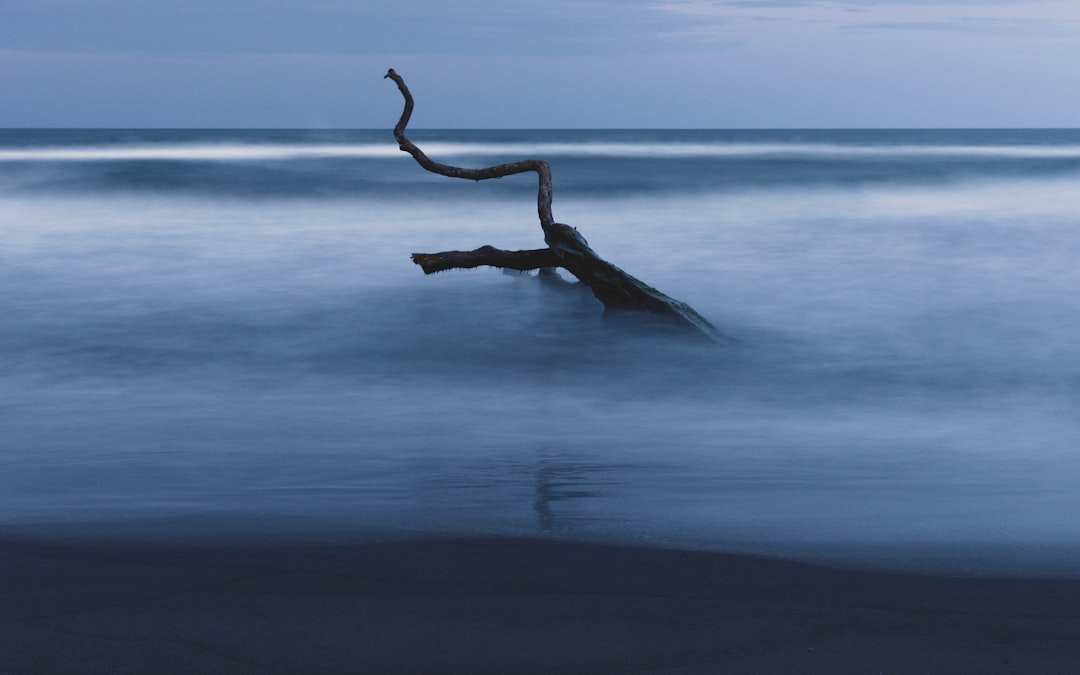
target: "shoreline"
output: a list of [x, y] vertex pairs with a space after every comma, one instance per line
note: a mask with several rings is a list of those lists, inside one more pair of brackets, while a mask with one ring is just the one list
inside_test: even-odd
[[0, 672], [304, 672], [457, 673], [534, 672], [807, 673], [1066, 672], [1080, 661], [1080, 579], [957, 577], [856, 571], [764, 558], [705, 552], [518, 538], [470, 538], [370, 543], [195, 543], [33, 540], [8, 536], [0, 538]]

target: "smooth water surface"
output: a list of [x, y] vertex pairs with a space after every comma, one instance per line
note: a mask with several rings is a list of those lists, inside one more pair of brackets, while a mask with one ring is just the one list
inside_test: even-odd
[[733, 346], [687, 342], [604, 321], [591, 295], [484, 268], [425, 277], [408, 259], [412, 251], [542, 247], [532, 175], [477, 183], [429, 175], [396, 148], [388, 132], [0, 130], [0, 529], [23, 531], [61, 526], [83, 533], [123, 530], [149, 536], [243, 534], [317, 538], [518, 534], [751, 552], [890, 566], [1080, 575], [1080, 131], [523, 131], [415, 132], [415, 140], [436, 159], [472, 167], [538, 155], [554, 168], [556, 218], [579, 228], [600, 255], [698, 310], [739, 342]]

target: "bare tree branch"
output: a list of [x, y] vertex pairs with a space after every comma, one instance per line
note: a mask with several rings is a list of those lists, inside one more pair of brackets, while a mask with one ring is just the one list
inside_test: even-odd
[[389, 69], [384, 78], [392, 79], [397, 85], [405, 100], [402, 114], [394, 130], [394, 134], [401, 150], [410, 154], [426, 170], [444, 176], [478, 181], [533, 171], [538, 174], [538, 213], [541, 225], [546, 226], [555, 222], [551, 212], [552, 194], [552, 181], [550, 169], [545, 161], [530, 159], [478, 169], [461, 168], [433, 161], [405, 136], [405, 129], [410, 119], [414, 105], [413, 98], [403, 79], [393, 69]]
[[482, 266], [487, 266], [524, 271], [554, 267], [560, 264], [556, 252], [550, 248], [530, 250], [510, 251], [495, 248], [491, 246], [484, 246], [471, 251], [448, 251], [434, 254], [412, 253], [412, 261], [421, 266], [425, 274], [430, 274], [451, 269], [467, 269]]
[[535, 171], [539, 176], [538, 211], [547, 249], [508, 251], [486, 246], [470, 251], [447, 251], [439, 253], [412, 253], [412, 259], [427, 274], [451, 269], [490, 266], [521, 271], [539, 269], [551, 272], [551, 268], [561, 267], [591, 289], [594, 295], [605, 307], [605, 312], [638, 312], [659, 319], [663, 324], [717, 340], [732, 341], [692, 308], [633, 277], [597, 255], [576, 228], [555, 222], [551, 214], [552, 183], [550, 170], [547, 162], [531, 159], [479, 169], [468, 169], [434, 162], [404, 135], [415, 103], [403, 79], [391, 68], [385, 77], [394, 80], [404, 98], [404, 110], [393, 132], [400, 148], [408, 153], [426, 170], [447, 177], [482, 180], [531, 171]]

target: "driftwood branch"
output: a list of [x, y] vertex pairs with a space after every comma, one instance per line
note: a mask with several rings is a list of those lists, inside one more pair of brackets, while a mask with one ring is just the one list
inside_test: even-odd
[[524, 271], [536, 269], [547, 271], [557, 267], [563, 268], [592, 290], [593, 294], [605, 306], [605, 314], [636, 312], [658, 319], [664, 324], [718, 340], [732, 340], [689, 306], [668, 296], [635, 278], [598, 256], [577, 229], [554, 221], [551, 211], [552, 183], [550, 168], [546, 162], [534, 159], [476, 169], [462, 168], [435, 162], [406, 137], [405, 131], [414, 107], [413, 97], [401, 76], [391, 68], [385, 77], [395, 81], [404, 99], [404, 109], [393, 133], [401, 150], [410, 154], [422, 168], [439, 175], [476, 181], [535, 171], [538, 176], [538, 215], [548, 249], [508, 251], [486, 246], [470, 251], [449, 251], [438, 253], [412, 253], [412, 259], [426, 274], [453, 269], [487, 266]]
[[405, 100], [403, 111], [394, 130], [394, 135], [401, 150], [410, 154], [424, 169], [443, 176], [480, 181], [533, 171], [538, 174], [538, 214], [542, 226], [554, 223], [551, 209], [552, 197], [552, 181], [550, 169], [545, 161], [530, 159], [478, 169], [463, 168], [439, 163], [432, 160], [405, 136], [405, 129], [410, 119], [414, 105], [413, 98], [403, 79], [391, 68], [384, 77], [394, 80]]
[[466, 269], [485, 266], [524, 271], [555, 267], [559, 264], [555, 251], [549, 248], [529, 250], [509, 251], [495, 248], [491, 246], [484, 246], [471, 251], [448, 251], [434, 254], [412, 253], [412, 261], [421, 267], [426, 275], [451, 269]]

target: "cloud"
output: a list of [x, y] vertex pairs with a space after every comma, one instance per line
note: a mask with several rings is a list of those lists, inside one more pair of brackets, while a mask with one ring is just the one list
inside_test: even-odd
[[852, 9], [863, 9], [888, 6], [897, 7], [933, 7], [940, 8], [982, 6], [1002, 6], [1007, 5], [1031, 7], [1048, 4], [1043, 0], [708, 0], [708, 4], [720, 7], [730, 7], [743, 9], [793, 7], [813, 7], [826, 8], [846, 7]]
[[[726, 1], [720, 0], [712, 3], [717, 6], [724, 6], [743, 9], [760, 9], [779, 8], [802, 7], [824, 4], [819, 0], [732, 0]], [[824, 3], [827, 4], [836, 4], [834, 3]]]
[[787, 23], [826, 30], [848, 32], [885, 30], [913, 32], [946, 32], [1025, 36], [1034, 35], [1060, 35], [1080, 33], [1080, 3], [1070, 0], [661, 0], [656, 6], [658, 10], [685, 17], [690, 24], [682, 31], [685, 36], [743, 35], [755, 25]]
[[452, 4], [423, 0], [129, 0], [0, 0], [0, 46], [16, 50], [104, 54], [138, 53], [157, 54], [253, 54], [257, 53], [356, 54], [411, 53], [452, 54], [571, 52], [580, 54], [612, 49], [636, 54], [655, 33], [679, 19], [655, 11], [648, 0], [548, 0], [542, 3], [525, 0], [456, 0]]
[[1072, 20], [1026, 19], [1003, 19], [983, 17], [955, 17], [930, 21], [883, 21], [852, 24], [849, 28], [856, 30], [884, 30], [888, 31], [941, 32], [1006, 35], [1069, 35], [1080, 31], [1080, 22]]

